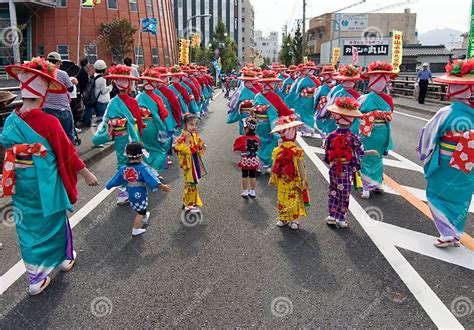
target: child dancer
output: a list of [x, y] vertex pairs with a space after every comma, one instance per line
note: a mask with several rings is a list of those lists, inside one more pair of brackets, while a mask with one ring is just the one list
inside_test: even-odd
[[[247, 117], [243, 122], [244, 130], [245, 134], [237, 138], [234, 143], [233, 150], [241, 152], [241, 158], [238, 164], [242, 171], [242, 185], [243, 189], [241, 196], [246, 199], [249, 197], [254, 198], [256, 197], [255, 189], [256, 185], [256, 171], [259, 166], [259, 161], [257, 155], [258, 147], [259, 149], [260, 140], [256, 134], [257, 120], [253, 117]], [[248, 188], [250, 182], [250, 190]]]
[[154, 191], [160, 189], [166, 192], [171, 192], [170, 186], [162, 184], [149, 166], [143, 163], [143, 158], [146, 152], [142, 143], [138, 142], [132, 142], [126, 146], [126, 155], [128, 162], [120, 168], [112, 179], [106, 184], [106, 189], [110, 189], [114, 187], [126, 185], [126, 190], [128, 194], [131, 207], [137, 212], [133, 225], [132, 236], [141, 235], [147, 230], [141, 227], [149, 223], [150, 212], [147, 211], [148, 203], [148, 193], [146, 187], [147, 185]]
[[337, 129], [329, 134], [325, 142], [325, 156], [324, 161], [330, 165], [329, 173], [330, 183], [328, 199], [328, 216], [325, 222], [329, 225], [335, 225], [341, 228], [347, 228], [346, 215], [348, 211], [351, 186], [354, 182], [354, 174], [361, 169], [360, 157], [368, 155], [378, 156], [378, 152], [374, 150], [364, 151], [362, 143], [359, 137], [350, 131], [350, 127], [356, 117], [361, 117], [362, 113], [358, 110], [359, 106], [356, 100], [350, 97], [338, 97], [327, 109], [331, 114], [332, 119], [336, 121], [337, 125]]
[[201, 158], [207, 147], [201, 139], [197, 132], [198, 120], [194, 115], [188, 113], [184, 115], [183, 123], [183, 131], [176, 141], [175, 150], [178, 156], [180, 166], [183, 170], [184, 178], [183, 206], [186, 211], [191, 210], [197, 210], [203, 204], [199, 195], [197, 185], [199, 181], [206, 173]]
[[289, 115], [278, 119], [272, 133], [279, 133], [283, 142], [273, 150], [272, 157], [273, 163], [272, 172], [269, 183], [277, 186], [278, 192], [278, 220], [276, 225], [280, 227], [290, 224], [291, 229], [299, 229], [299, 217], [306, 216], [305, 201], [307, 194], [307, 186], [306, 173], [303, 159], [304, 153], [302, 149], [296, 146], [295, 141], [298, 127], [304, 124], [295, 120], [295, 116]]

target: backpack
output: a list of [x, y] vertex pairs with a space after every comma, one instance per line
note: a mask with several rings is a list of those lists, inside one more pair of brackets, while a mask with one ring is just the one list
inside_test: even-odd
[[98, 76], [89, 79], [86, 86], [84, 91], [82, 93], [82, 98], [83, 104], [86, 106], [93, 107], [96, 105], [99, 95], [100, 97], [101, 91], [96, 97], [95, 94], [95, 86], [96, 80], [100, 77], [102, 77], [102, 75], [96, 75]]

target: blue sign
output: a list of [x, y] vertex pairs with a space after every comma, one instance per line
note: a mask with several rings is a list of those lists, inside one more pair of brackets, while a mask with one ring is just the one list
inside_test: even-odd
[[155, 18], [144, 18], [146, 19], [142, 19], [142, 25], [143, 27], [141, 31], [144, 32], [149, 32], [153, 34], [154, 35], [156, 35], [157, 31], [157, 19]]
[[218, 60], [214, 60], [213, 63], [214, 69], [215, 67], [216, 72], [219, 77], [221, 76], [221, 69], [219, 65]]

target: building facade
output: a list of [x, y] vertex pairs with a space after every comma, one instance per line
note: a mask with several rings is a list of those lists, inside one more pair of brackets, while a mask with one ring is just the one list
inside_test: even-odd
[[242, 30], [241, 49], [242, 56], [238, 58], [240, 58], [240, 62], [242, 65], [252, 61], [254, 56], [255, 35], [254, 28], [254, 20], [255, 16], [254, 9], [252, 5], [249, 0], [242, 0], [241, 22]]
[[409, 9], [405, 9], [403, 13], [365, 13], [360, 14], [348, 13], [329, 13], [315, 17], [310, 20], [309, 27], [307, 31], [307, 40], [305, 54], [317, 62], [323, 62], [321, 51], [321, 45], [333, 40], [333, 47], [338, 47], [335, 41], [339, 38], [358, 39], [363, 42], [366, 41], [382, 40], [385, 38], [390, 37], [393, 30], [403, 31], [403, 42], [409, 44], [417, 44], [416, 19], [416, 13], [411, 13]]
[[[44, 56], [53, 51], [60, 53], [63, 59], [78, 62], [79, 58], [88, 57], [91, 63], [100, 58], [109, 63], [113, 61], [122, 61], [119, 55], [110, 53], [103, 45], [103, 38], [100, 33], [100, 26], [102, 22], [112, 22], [117, 19], [123, 19], [129, 21], [133, 27], [138, 29], [134, 41], [133, 51], [126, 55], [134, 59], [134, 62], [143, 68], [152, 65], [171, 65], [177, 63], [178, 47], [173, 13], [172, 0], [103, 0], [93, 8], [81, 6], [86, 0], [38, 0], [36, 1], [14, 1], [15, 5], [18, 26], [21, 31], [22, 39], [20, 50], [22, 60], [28, 59], [34, 56]], [[157, 32], [156, 36], [150, 33], [140, 32], [141, 18], [154, 17], [158, 19]], [[0, 0], [0, 17], [3, 23], [9, 20], [9, 9], [7, 1]], [[0, 65], [7, 65], [10, 61], [8, 53], [2, 44], [0, 51]]]
[[279, 54], [279, 33], [275, 31], [270, 32], [269, 36], [264, 37], [262, 31], [257, 30], [255, 33], [255, 53], [257, 53], [268, 59], [271, 62], [277, 62]]

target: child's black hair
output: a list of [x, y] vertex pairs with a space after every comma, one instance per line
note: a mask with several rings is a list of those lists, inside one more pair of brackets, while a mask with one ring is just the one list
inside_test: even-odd
[[190, 113], [186, 113], [185, 115], [184, 113], [183, 120], [183, 126], [185, 126], [189, 123], [192, 122], [192, 121], [197, 119], [198, 118], [194, 116], [194, 115]]
[[140, 142], [130, 142], [126, 147], [126, 155], [130, 160], [137, 159], [143, 156], [144, 154], [143, 152], [144, 148], [143, 144]]
[[258, 122], [256, 118], [252, 117], [249, 117], [245, 119], [245, 129], [247, 129], [247, 131], [246, 135], [253, 136], [256, 134], [257, 133], [255, 133]]

